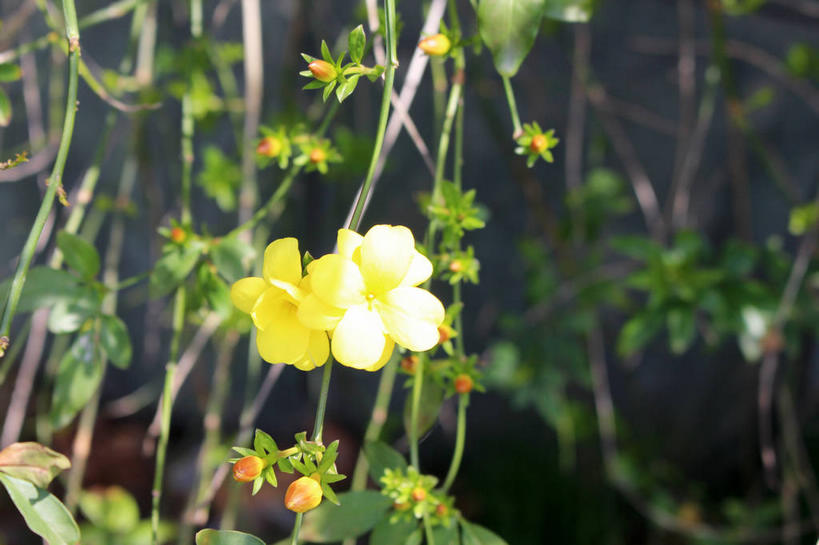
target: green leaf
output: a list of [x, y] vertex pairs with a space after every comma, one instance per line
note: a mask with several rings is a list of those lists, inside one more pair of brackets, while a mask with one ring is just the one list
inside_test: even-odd
[[149, 292], [152, 298], [160, 297], [170, 292], [182, 282], [189, 274], [196, 264], [200, 257], [203, 249], [202, 244], [192, 243], [182, 248], [175, 248], [161, 257], [157, 262], [150, 278], [149, 287]]
[[380, 478], [384, 475], [384, 470], [388, 468], [406, 470], [407, 463], [403, 456], [397, 451], [385, 443], [380, 441], [370, 441], [365, 444], [364, 451], [369, 467], [369, 472], [370, 476], [377, 485], [381, 486]]
[[90, 279], [95, 277], [98, 273], [100, 269], [100, 258], [98, 253], [93, 245], [79, 237], [62, 230], [57, 235], [57, 245], [62, 252], [65, 260], [68, 266], [79, 273], [83, 278]]
[[279, 452], [277, 445], [271, 436], [265, 432], [259, 429], [256, 429], [254, 440], [254, 449], [259, 453], [266, 452], [267, 454]]
[[123, 321], [118, 317], [111, 315], [103, 315], [100, 319], [100, 345], [105, 352], [109, 360], [116, 366], [123, 369], [128, 367], [132, 358], [132, 347], [127, 328]]
[[463, 537], [462, 541], [463, 545], [507, 545], [507, 542], [489, 530], [481, 526], [462, 520], [461, 525], [463, 532]]
[[110, 532], [119, 534], [130, 532], [136, 528], [139, 523], [139, 507], [133, 496], [120, 486], [113, 486], [100, 491], [83, 491], [81, 495], [79, 505], [84, 516], [96, 526]]
[[360, 77], [359, 75], [353, 75], [343, 83], [339, 85], [336, 89], [336, 95], [339, 103], [343, 102], [347, 97], [351, 95], [355, 88], [357, 84]]
[[544, 3], [543, 13], [545, 17], [565, 22], [576, 23], [588, 22], [592, 15], [594, 7], [594, 0], [545, 0]]
[[351, 31], [348, 37], [348, 48], [351, 60], [357, 64], [361, 62], [365, 50], [366, 38], [362, 25], [359, 25]]
[[647, 237], [638, 235], [625, 235], [612, 237], [610, 243], [613, 249], [635, 259], [647, 261], [651, 258], [659, 255], [661, 251], [660, 247], [653, 241]]
[[238, 531], [226, 530], [203, 529], [196, 534], [195, 541], [196, 545], [265, 545], [265, 542], [259, 538], [249, 534]]
[[0, 88], [0, 127], [5, 127], [9, 125], [11, 121], [12, 115], [11, 103], [8, 96], [2, 88]]
[[10, 82], [15, 81], [20, 79], [22, 75], [22, 71], [20, 67], [12, 63], [0, 63], [0, 82]]
[[328, 46], [325, 40], [322, 40], [321, 47], [321, 52], [323, 60], [332, 64], [334, 64], [334, 60], [332, 56]]
[[55, 334], [71, 333], [79, 330], [87, 320], [98, 313], [101, 302], [99, 293], [90, 288], [84, 290], [85, 296], [69, 301], [61, 301], [52, 306], [48, 320], [48, 327], [49, 331]]
[[[405, 545], [410, 537], [418, 528], [418, 523], [415, 519], [409, 520], [401, 518], [393, 522], [389, 522], [391, 517], [387, 516], [377, 523], [369, 539], [369, 545]], [[446, 541], [440, 541], [436, 538], [435, 543], [448, 544], [450, 543]]]
[[99, 347], [94, 343], [94, 331], [89, 331], [78, 336], [67, 353], [61, 359], [57, 373], [50, 415], [52, 426], [56, 429], [61, 429], [72, 421], [77, 412], [84, 407], [99, 386], [102, 376], [103, 369]]
[[[429, 381], [424, 383], [420, 401], [420, 406], [418, 414], [418, 425], [417, 436], [420, 437], [430, 429], [436, 422], [445, 393], [442, 387], [433, 382]], [[411, 411], [411, 396], [407, 396], [404, 411], [404, 424], [408, 434], [411, 427], [410, 423]]]
[[323, 96], [323, 101], [326, 102], [328, 98], [331, 94], [337, 83], [337, 82], [338, 81], [334, 80], [330, 82], [324, 87]]
[[0, 473], [0, 480], [6, 489], [13, 502], [23, 517], [28, 527], [51, 545], [71, 545], [78, 544], [80, 540], [80, 534], [78, 526], [65, 506], [54, 496], [45, 490], [36, 487], [27, 481], [6, 475]]
[[255, 251], [253, 247], [235, 237], [228, 237], [220, 240], [211, 246], [209, 252], [210, 257], [219, 272], [229, 283], [233, 283], [246, 276], [246, 272], [249, 265], [255, 256]]
[[339, 494], [340, 506], [325, 501], [317, 508], [306, 513], [300, 537], [306, 542], [325, 543], [331, 543], [359, 536], [373, 528], [384, 516], [392, 504], [392, 500], [376, 491], [360, 491]]
[[432, 531], [433, 538], [436, 544], [440, 543], [450, 545], [460, 545], [461, 541], [459, 535], [457, 524], [452, 524], [448, 527], [444, 526], [436, 526]]
[[477, 11], [479, 31], [481, 38], [493, 55], [495, 67], [500, 74], [506, 77], [514, 76], [533, 45], [539, 29], [544, 7], [544, 0], [480, 0]]
[[337, 458], [338, 452], [339, 440], [335, 440], [327, 447], [316, 470], [322, 474], [331, 468]]
[[618, 337], [617, 344], [617, 350], [621, 357], [630, 357], [643, 348], [659, 331], [662, 323], [658, 316], [653, 313], [645, 312], [636, 315], [627, 321], [622, 328]]
[[0, 452], [0, 472], [30, 482], [39, 488], [46, 488], [56, 475], [70, 467], [70, 461], [63, 455], [35, 442], [12, 443]]
[[241, 169], [237, 162], [228, 157], [216, 146], [208, 146], [203, 153], [203, 166], [197, 177], [197, 183], [204, 191], [207, 196], [215, 200], [220, 209], [227, 212], [235, 210], [237, 203], [236, 197], [242, 180]]
[[[74, 275], [64, 270], [57, 270], [44, 266], [38, 266], [29, 270], [17, 309], [18, 312], [29, 312], [39, 308], [52, 307], [58, 303], [80, 299], [87, 295], [87, 290]], [[9, 289], [10, 281], [6, 281], [0, 287], [0, 300], [4, 300]]]
[[681, 354], [686, 351], [694, 339], [696, 331], [695, 324], [695, 315], [693, 309], [689, 307], [678, 307], [670, 310], [667, 315], [667, 325], [671, 350], [676, 354]]

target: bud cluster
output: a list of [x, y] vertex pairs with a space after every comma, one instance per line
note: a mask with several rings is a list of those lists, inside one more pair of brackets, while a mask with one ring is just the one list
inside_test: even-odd
[[410, 466], [405, 471], [401, 469], [385, 469], [384, 475], [380, 479], [383, 486], [381, 493], [392, 499], [394, 512], [390, 520], [407, 519], [420, 519], [427, 516], [432, 524], [441, 524], [448, 526], [454, 521], [457, 514], [453, 506], [454, 499], [440, 491], [434, 490], [439, 480], [434, 476], [420, 474], [416, 468]]
[[554, 136], [554, 129], [544, 132], [536, 121], [530, 124], [524, 124], [523, 129], [523, 134], [516, 138], [516, 142], [518, 146], [515, 151], [516, 155], [527, 155], [527, 166], [531, 168], [539, 157], [547, 162], [551, 163], [554, 159], [551, 150], [559, 143], [559, 139]]

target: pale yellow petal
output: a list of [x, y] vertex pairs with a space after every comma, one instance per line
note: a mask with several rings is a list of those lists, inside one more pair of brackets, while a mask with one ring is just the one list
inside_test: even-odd
[[425, 351], [435, 346], [439, 339], [438, 326], [444, 321], [445, 311], [443, 305], [435, 296], [423, 289], [414, 287], [401, 287], [390, 291], [376, 300], [376, 308], [381, 318], [387, 333], [401, 346], [414, 351]]
[[375, 363], [371, 366], [365, 369], [365, 370], [374, 372], [380, 370], [388, 362], [394, 351], [395, 343], [390, 337], [385, 335], [385, 345], [382, 354], [381, 358]]
[[369, 368], [379, 361], [383, 354], [386, 342], [381, 321], [376, 313], [367, 309], [363, 304], [349, 308], [334, 331], [331, 345], [333, 357], [344, 365], [360, 369]]
[[363, 240], [363, 236], [349, 229], [339, 229], [337, 237], [337, 245], [339, 254], [350, 259], [358, 264], [360, 261], [360, 250]]
[[269, 280], [271, 285], [281, 290], [287, 294], [289, 300], [294, 304], [297, 304], [307, 295], [299, 286], [273, 278]]
[[310, 330], [301, 325], [296, 316], [296, 309], [292, 304], [289, 312], [276, 314], [271, 321], [266, 329], [257, 331], [257, 347], [262, 358], [269, 363], [293, 363], [302, 359], [307, 351], [310, 337]]
[[344, 315], [345, 310], [327, 305], [320, 300], [316, 295], [311, 293], [300, 303], [298, 311], [298, 317], [302, 324], [310, 329], [321, 330], [330, 330], [336, 327], [338, 323]]
[[425, 256], [416, 250], [413, 250], [411, 262], [406, 274], [400, 283], [400, 287], [410, 287], [417, 286], [429, 279], [433, 272], [433, 266], [430, 260]]
[[312, 331], [309, 338], [308, 349], [302, 359], [293, 364], [301, 370], [308, 371], [316, 367], [322, 366], [327, 360], [329, 356], [329, 341], [327, 335], [324, 331]]
[[269, 244], [264, 252], [263, 275], [268, 282], [274, 278], [297, 286], [302, 276], [301, 257], [299, 252], [297, 239], [290, 237], [278, 239]]
[[410, 230], [402, 226], [376, 225], [370, 229], [364, 237], [361, 249], [361, 265], [360, 270], [369, 293], [382, 294], [398, 286], [401, 281], [406, 275], [412, 259], [414, 248], [414, 239]]
[[241, 311], [248, 314], [250, 313], [256, 301], [268, 286], [263, 278], [253, 277], [248, 277], [239, 280], [231, 286], [230, 294], [233, 304]]
[[325, 304], [336, 307], [345, 308], [364, 302], [365, 298], [365, 290], [364, 281], [357, 265], [347, 258], [337, 254], [328, 254], [315, 261], [316, 264], [311, 273], [311, 279], [310, 283], [313, 291]]
[[285, 293], [275, 287], [268, 287], [257, 299], [250, 312], [251, 317], [256, 327], [262, 330], [266, 329], [277, 314], [281, 314], [288, 313], [292, 305], [285, 296]]

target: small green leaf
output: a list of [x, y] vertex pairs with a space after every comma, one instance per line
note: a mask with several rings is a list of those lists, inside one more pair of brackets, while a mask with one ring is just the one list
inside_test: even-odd
[[263, 472], [263, 475], [266, 481], [273, 487], [277, 487], [277, 478], [275, 472], [275, 467], [271, 465], [265, 468]]
[[182, 248], [176, 248], [165, 254], [158, 260], [150, 277], [149, 292], [152, 298], [160, 297], [170, 292], [176, 287], [189, 275], [201, 256], [203, 245], [196, 243], [192, 243]]
[[124, 369], [128, 367], [131, 361], [132, 355], [132, 347], [127, 328], [123, 321], [118, 317], [111, 315], [103, 315], [100, 319], [100, 343], [108, 358], [115, 366]]
[[348, 49], [352, 61], [358, 64], [361, 62], [365, 50], [366, 38], [362, 25], [357, 25], [350, 33], [348, 37]]
[[78, 336], [67, 353], [61, 359], [57, 373], [50, 415], [52, 426], [56, 429], [61, 429], [71, 422], [78, 411], [83, 408], [99, 386], [103, 371], [99, 347], [94, 343], [94, 331], [89, 331]]
[[195, 541], [196, 545], [265, 545], [265, 542], [259, 538], [249, 534], [238, 531], [226, 530], [203, 529], [196, 534]]
[[365, 443], [364, 451], [369, 467], [369, 474], [373, 481], [380, 487], [381, 485], [380, 479], [384, 474], [385, 469], [397, 469], [406, 470], [407, 463], [402, 455], [397, 451], [385, 443], [380, 441], [373, 441]]
[[338, 86], [336, 90], [336, 95], [339, 103], [343, 102], [347, 97], [351, 95], [355, 88], [357, 84], [360, 77], [359, 75], [353, 75], [343, 83]]
[[[29, 270], [18, 306], [18, 312], [29, 312], [39, 308], [52, 307], [61, 302], [74, 301], [87, 296], [87, 288], [81, 284], [77, 277], [64, 270], [57, 270], [44, 266], [38, 266]], [[10, 280], [0, 284], [0, 301], [5, 300], [9, 288]]]
[[328, 46], [325, 40], [322, 40], [321, 45], [321, 52], [323, 60], [332, 64], [334, 64], [334, 60], [332, 56]]
[[109, 532], [120, 534], [130, 532], [136, 528], [139, 522], [139, 507], [133, 496], [124, 489], [118, 486], [113, 486], [100, 491], [83, 491], [80, 498], [80, 508], [84, 516], [96, 526]]
[[331, 543], [360, 536], [374, 527], [384, 516], [392, 505], [392, 500], [376, 491], [360, 491], [339, 494], [340, 507], [326, 501], [317, 508], [308, 512], [305, 516], [301, 532], [301, 537], [305, 542], [326, 543]]
[[15, 81], [20, 79], [22, 75], [22, 71], [20, 67], [12, 63], [0, 63], [0, 82], [10, 82]]
[[678, 307], [670, 310], [666, 316], [671, 350], [675, 354], [681, 354], [686, 351], [693, 341], [696, 333], [695, 320], [695, 315], [693, 309], [689, 307]]
[[259, 429], [256, 429], [254, 440], [254, 449], [261, 454], [264, 450], [267, 454], [273, 453], [278, 453], [278, 449], [277, 445], [271, 436], [265, 432]]
[[337, 83], [337, 82], [338, 81], [334, 80], [330, 82], [324, 87], [323, 96], [323, 101], [326, 102], [328, 98], [331, 94]]
[[203, 166], [197, 177], [197, 183], [204, 191], [207, 196], [215, 200], [220, 209], [227, 212], [235, 210], [237, 203], [236, 199], [242, 179], [241, 169], [236, 161], [227, 156], [217, 146], [208, 146], [203, 153]]
[[10, 124], [12, 116], [12, 112], [11, 103], [8, 96], [2, 88], [0, 88], [0, 127], [6, 127]]
[[65, 506], [54, 496], [45, 490], [36, 487], [27, 481], [6, 475], [0, 473], [0, 480], [30, 529], [52, 545], [74, 545], [80, 542], [80, 534], [78, 526]]
[[[415, 519], [409, 520], [402, 518], [391, 522], [391, 517], [387, 516], [375, 525], [369, 540], [369, 545], [405, 545], [410, 537], [418, 528], [418, 523]], [[448, 544], [450, 543], [446, 541], [440, 541], [436, 538], [435, 543]]]
[[56, 475], [62, 471], [68, 469], [71, 465], [68, 459], [63, 455], [35, 442], [12, 443], [0, 452], [0, 472], [30, 482], [39, 488], [46, 488]]
[[327, 447], [317, 468], [318, 472], [323, 474], [333, 465], [337, 457], [338, 453], [339, 440], [335, 440]]
[[336, 505], [340, 505], [340, 502], [335, 492], [326, 480], [322, 480], [320, 484], [323, 494], [325, 499], [331, 502]]
[[489, 530], [481, 526], [462, 520], [461, 525], [463, 532], [463, 545], [507, 545], [507, 542]]
[[624, 325], [621, 330], [617, 340], [617, 350], [621, 357], [630, 357], [643, 348], [659, 331], [662, 323], [660, 318], [653, 313], [646, 312], [642, 312], [629, 319]]
[[521, 64], [531, 49], [538, 33], [543, 12], [544, 0], [480, 0], [477, 8], [479, 33], [484, 43], [492, 53], [496, 70], [505, 77], [511, 77], [516, 74]]
[[209, 252], [210, 257], [219, 272], [229, 283], [233, 283], [246, 276], [247, 269], [255, 254], [253, 247], [235, 237], [228, 237], [220, 240], [211, 246]]
[[[445, 393], [442, 387], [433, 382], [427, 382], [423, 385], [418, 416], [418, 425], [417, 436], [419, 437], [426, 433], [436, 422]], [[404, 411], [404, 424], [408, 434], [411, 427], [411, 396], [407, 396]]]
[[570, 23], [580, 23], [589, 21], [593, 12], [595, 0], [544, 0], [543, 15], [548, 18]]
[[60, 301], [51, 307], [48, 320], [48, 327], [49, 331], [55, 334], [61, 334], [74, 332], [79, 330], [87, 320], [98, 313], [101, 302], [99, 293], [90, 288], [85, 289], [86, 296], [68, 301]]
[[83, 277], [87, 279], [93, 278], [98, 274], [100, 267], [100, 258], [96, 249], [93, 245], [79, 237], [62, 230], [57, 235], [57, 244], [62, 253], [67, 264], [70, 268], [76, 271]]
[[461, 541], [460, 540], [457, 524], [452, 524], [448, 527], [444, 526], [435, 526], [432, 532], [433, 538], [436, 544], [441, 543], [451, 545], [460, 545]]

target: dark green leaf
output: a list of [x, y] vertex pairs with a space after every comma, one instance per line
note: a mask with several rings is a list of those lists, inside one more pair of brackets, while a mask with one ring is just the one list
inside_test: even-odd
[[35, 442], [12, 443], [0, 452], [0, 472], [7, 474], [16, 478], [28, 481], [40, 488], [46, 488], [56, 475], [71, 466], [69, 460], [63, 455]]
[[0, 88], [0, 127], [5, 127], [9, 125], [11, 121], [12, 113], [11, 104], [8, 96], [2, 88]]
[[56, 429], [61, 429], [72, 421], [77, 412], [84, 407], [99, 386], [102, 376], [103, 369], [99, 347], [94, 343], [94, 331], [89, 331], [78, 336], [67, 353], [63, 357], [60, 362], [56, 378], [50, 416], [52, 426]]
[[442, 526], [438, 526], [434, 527], [432, 534], [436, 544], [460, 545], [460, 539], [457, 524], [452, 523], [450, 527]]
[[[75, 276], [65, 270], [57, 270], [44, 266], [38, 266], [29, 270], [17, 309], [18, 312], [29, 312], [38, 308], [51, 307], [60, 302], [72, 301], [82, 298], [87, 295], [86, 289]], [[9, 281], [0, 284], [0, 301], [5, 300], [9, 287]]]
[[481, 526], [462, 520], [461, 524], [463, 532], [463, 537], [462, 541], [463, 545], [507, 545], [507, 542], [489, 530]]
[[594, 0], [544, 0], [544, 9], [543, 13], [545, 17], [571, 23], [586, 22], [590, 20], [594, 7]]
[[27, 481], [0, 474], [0, 480], [6, 489], [15, 505], [22, 515], [28, 527], [51, 545], [70, 545], [79, 544], [80, 534], [78, 526], [65, 506], [54, 496], [45, 490], [36, 487]]
[[695, 326], [695, 315], [693, 309], [689, 307], [678, 307], [670, 310], [667, 315], [667, 325], [671, 350], [676, 354], [681, 354], [686, 351], [694, 339], [696, 331]]
[[[369, 540], [369, 545], [405, 545], [412, 534], [418, 527], [418, 522], [414, 520], [399, 519], [392, 523], [390, 521], [390, 517], [386, 516], [375, 526]], [[436, 539], [434, 543], [448, 544], [448, 542]]]
[[228, 237], [220, 240], [211, 246], [209, 253], [211, 259], [219, 272], [229, 283], [233, 283], [246, 276], [246, 272], [249, 265], [255, 255], [255, 250], [248, 244], [235, 237]]
[[[436, 422], [445, 393], [442, 387], [432, 381], [426, 381], [423, 386], [418, 417], [418, 425], [417, 436], [420, 437], [430, 429]], [[410, 423], [411, 409], [411, 396], [407, 396], [404, 411], [404, 424], [408, 434], [411, 427]]]
[[205, 529], [200, 531], [196, 534], [195, 541], [196, 545], [265, 545], [265, 542], [259, 538], [249, 534], [237, 531]]
[[617, 351], [623, 357], [630, 357], [643, 348], [659, 331], [662, 323], [658, 316], [653, 313], [644, 312], [634, 316], [625, 323], [620, 332], [617, 342]]
[[381, 484], [380, 479], [383, 476], [385, 468], [406, 470], [407, 463], [402, 455], [397, 451], [385, 443], [380, 441], [373, 441], [365, 443], [364, 451], [369, 467], [369, 475], [380, 488]]
[[533, 45], [538, 32], [543, 12], [544, 0], [480, 0], [478, 7], [478, 25], [481, 38], [492, 53], [496, 70], [505, 77], [514, 76]]
[[0, 63], [0, 82], [9, 82], [18, 80], [22, 77], [22, 72], [21, 68], [17, 65], [10, 63]]
[[362, 59], [365, 50], [366, 38], [362, 25], [359, 25], [351, 31], [348, 37], [348, 49], [352, 61], [356, 63], [360, 63]]
[[161, 257], [157, 262], [150, 278], [149, 292], [152, 298], [160, 297], [170, 292], [186, 278], [198, 261], [203, 249], [201, 244], [192, 243], [183, 248], [174, 249]]
[[306, 513], [300, 537], [305, 541], [319, 543], [331, 543], [359, 536], [373, 528], [384, 516], [392, 504], [392, 500], [376, 491], [360, 491], [339, 494], [340, 507], [329, 502], [324, 502], [317, 508]]
[[62, 253], [67, 264], [70, 268], [76, 271], [83, 277], [87, 279], [93, 278], [98, 274], [100, 267], [100, 258], [98, 253], [93, 245], [79, 237], [62, 230], [57, 235], [57, 244]]
[[100, 319], [100, 343], [108, 358], [114, 365], [120, 368], [127, 368], [131, 362], [132, 354], [132, 347], [127, 328], [123, 321], [117, 317], [112, 315], [103, 315]]

